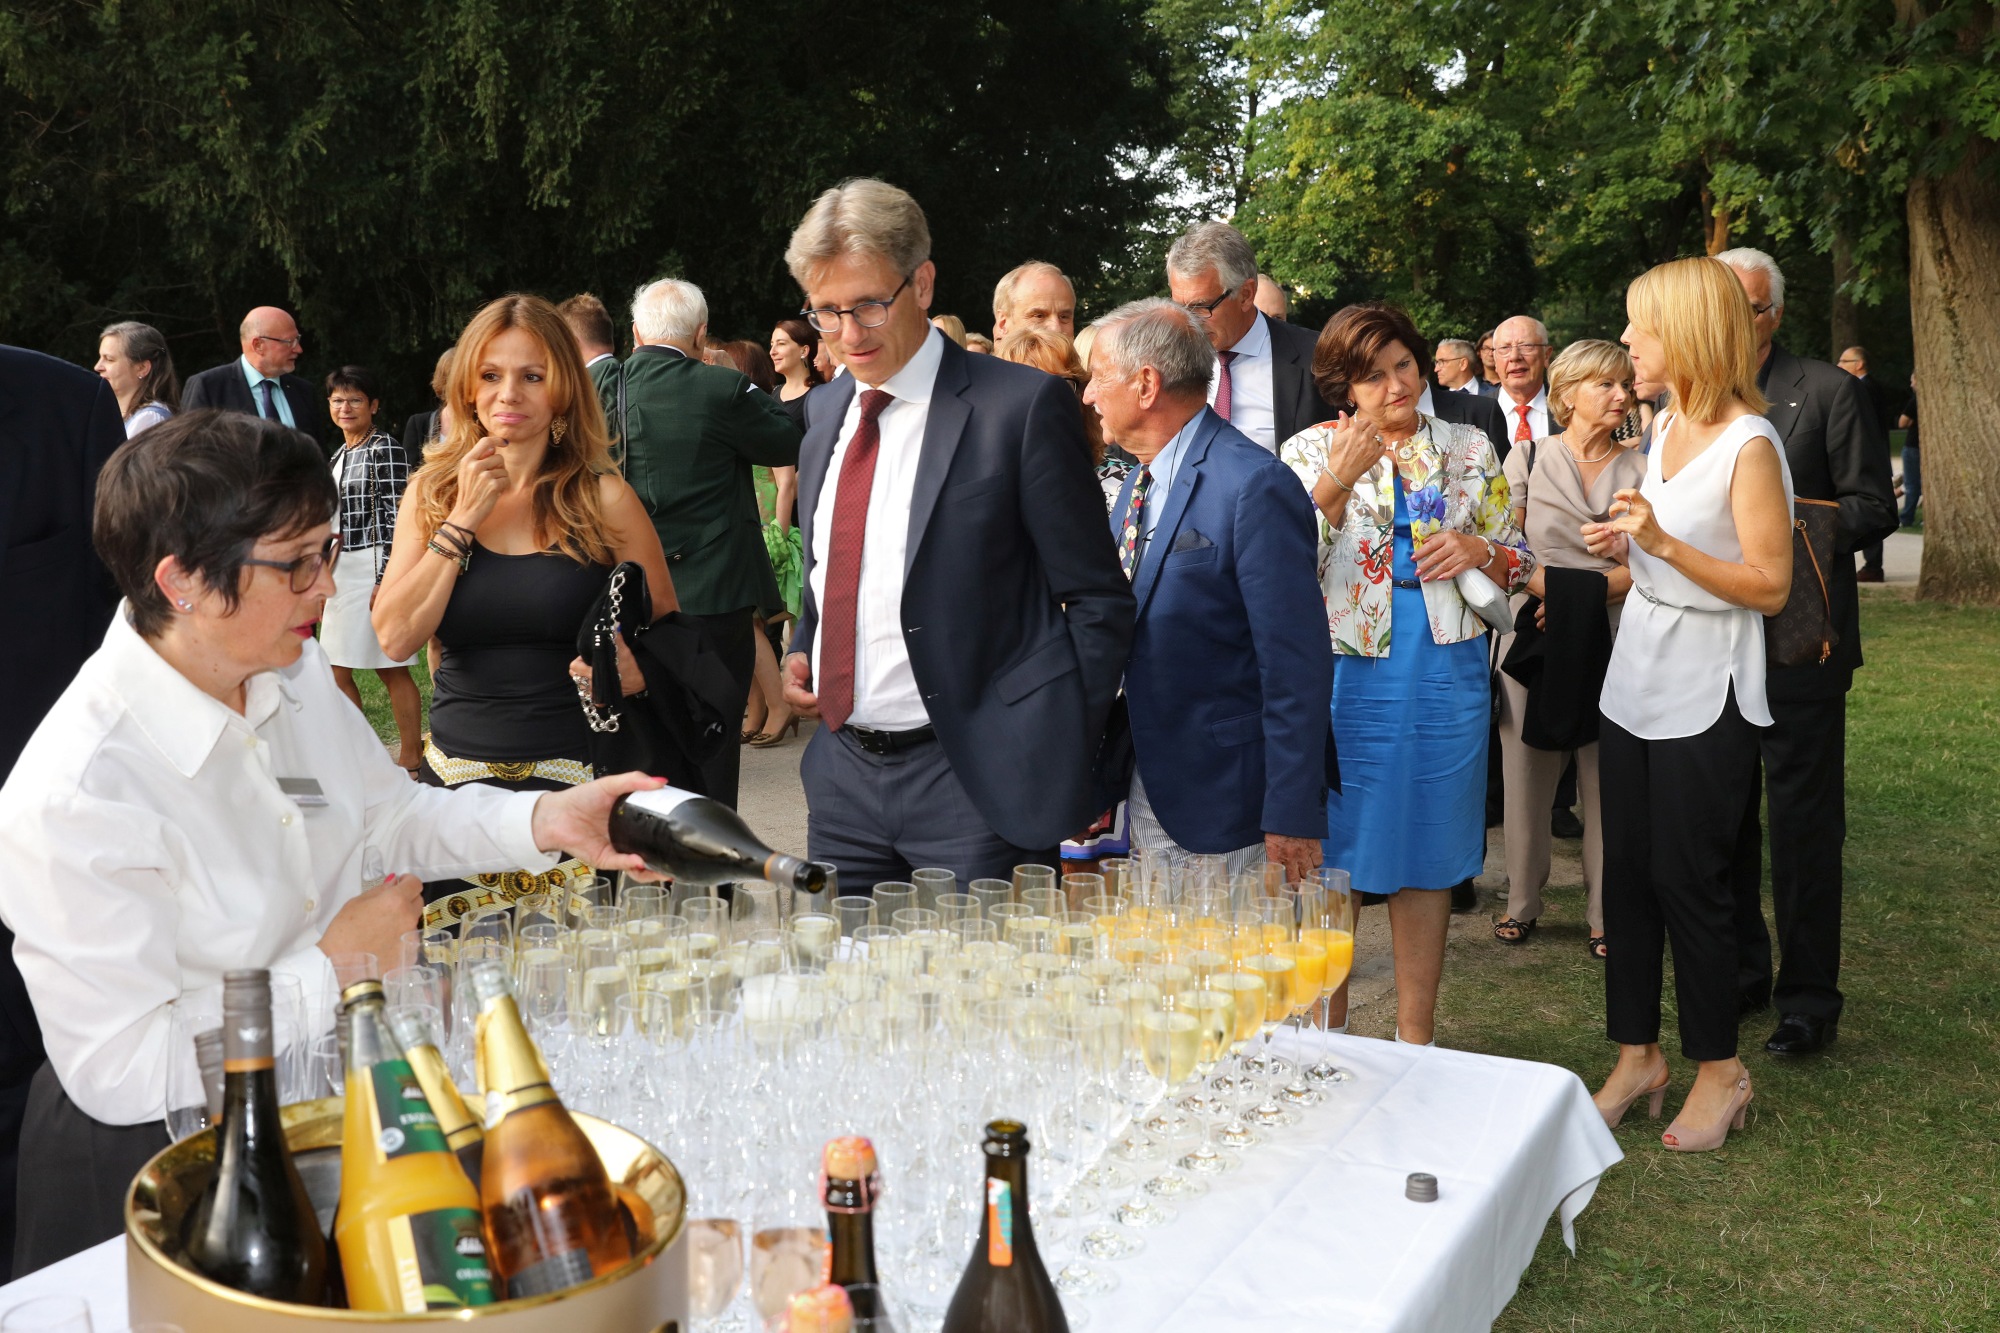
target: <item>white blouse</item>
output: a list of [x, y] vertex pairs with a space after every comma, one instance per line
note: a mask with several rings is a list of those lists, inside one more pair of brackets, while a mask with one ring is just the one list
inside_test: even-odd
[[[317, 943], [340, 908], [361, 891], [365, 849], [375, 853], [383, 870], [434, 879], [519, 868], [545, 870], [558, 859], [535, 848], [530, 825], [537, 793], [512, 793], [471, 785], [450, 791], [417, 785], [395, 764], [365, 718], [338, 690], [318, 642], [307, 640], [299, 663], [249, 679], [243, 716], [197, 688], [138, 636], [120, 609], [104, 640], [31, 738], [0, 792], [0, 917], [15, 934], [14, 954], [35, 1008], [52, 1064], [72, 1102], [99, 1121], [122, 1126], [164, 1115], [169, 1002], [238, 968], [263, 967], [301, 979], [310, 1022], [330, 1026], [336, 980]], [[280, 789], [280, 778], [314, 779], [326, 804], [301, 803]]]
[[[1633, 590], [1625, 603], [1600, 702], [1602, 715], [1636, 737], [1659, 740], [1699, 735], [1719, 719], [1732, 684], [1740, 715], [1754, 726], [1769, 726], [1762, 615], [1722, 600], [1671, 566], [1632, 545], [1628, 548]], [[1663, 419], [1654, 437], [1641, 490], [1653, 507], [1660, 529], [1714, 558], [1739, 564], [1744, 559], [1729, 496], [1739, 453], [1747, 442], [1760, 436], [1771, 441], [1780, 463], [1788, 514], [1794, 489], [1778, 433], [1768, 420], [1755, 415], [1737, 419], [1669, 481], [1661, 473], [1666, 438], [1678, 414]]]

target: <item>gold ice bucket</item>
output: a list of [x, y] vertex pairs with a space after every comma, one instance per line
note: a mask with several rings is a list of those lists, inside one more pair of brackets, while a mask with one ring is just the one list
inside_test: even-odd
[[[183, 1216], [196, 1204], [214, 1169], [214, 1135], [209, 1130], [187, 1137], [161, 1152], [135, 1177], [125, 1203], [130, 1320], [164, 1320], [201, 1333], [324, 1333], [331, 1326], [420, 1326], [478, 1322], [481, 1333], [684, 1333], [688, 1322], [688, 1281], [684, 1223], [686, 1198], [682, 1180], [668, 1159], [635, 1135], [594, 1117], [572, 1112], [615, 1181], [634, 1191], [653, 1211], [654, 1229], [651, 1241], [629, 1264], [572, 1289], [467, 1310], [398, 1314], [311, 1307], [271, 1301], [227, 1288], [182, 1265], [180, 1237]], [[281, 1110], [287, 1138], [316, 1202], [329, 1209], [337, 1177], [344, 1105], [338, 1098], [288, 1105]]]

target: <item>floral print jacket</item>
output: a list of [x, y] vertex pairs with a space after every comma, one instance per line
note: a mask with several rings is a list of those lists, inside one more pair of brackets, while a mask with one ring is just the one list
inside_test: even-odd
[[[1486, 537], [1502, 550], [1508, 569], [1507, 594], [1524, 588], [1536, 565], [1513, 511], [1508, 485], [1492, 443], [1482, 430], [1423, 417], [1406, 470], [1406, 500], [1414, 547], [1419, 550], [1429, 537], [1446, 529]], [[1338, 529], [1319, 512], [1318, 570], [1335, 654], [1386, 657], [1391, 649], [1394, 547], [1394, 473], [1386, 462], [1377, 464], [1357, 482]], [[1482, 635], [1487, 627], [1467, 605], [1450, 579], [1422, 585], [1432, 637], [1437, 644], [1457, 643]], [[1282, 443], [1278, 454], [1310, 491], [1324, 468], [1333, 423], [1319, 423]]]

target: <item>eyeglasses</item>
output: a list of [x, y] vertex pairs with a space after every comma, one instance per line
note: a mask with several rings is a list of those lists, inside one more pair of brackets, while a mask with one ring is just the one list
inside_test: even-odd
[[297, 348], [302, 348], [302, 337], [297, 335], [285, 338], [274, 337], [267, 335], [253, 335], [253, 341], [270, 341]]
[[818, 308], [802, 308], [800, 313], [814, 329], [824, 334], [833, 334], [840, 330], [843, 317], [851, 316], [860, 328], [876, 328], [886, 323], [890, 308], [909, 285], [913, 275], [906, 277], [887, 300], [864, 301], [851, 308], [824, 307]]
[[1778, 308], [1775, 302], [1760, 304], [1751, 301], [1751, 308], [1755, 317], [1763, 317]]
[[1550, 345], [1544, 342], [1498, 344], [1493, 346], [1489, 349], [1498, 357], [1505, 357], [1514, 354], [1517, 350], [1524, 353], [1539, 349], [1545, 349]]
[[365, 408], [370, 400], [364, 397], [333, 396], [329, 398], [330, 407], [361, 407]]
[[301, 594], [309, 590], [317, 580], [322, 570], [334, 561], [340, 549], [341, 537], [335, 533], [320, 551], [302, 556], [292, 561], [278, 561], [250, 558], [246, 558], [241, 562], [246, 565], [272, 568], [287, 572], [291, 592]]
[[1443, 365], [1441, 364], [1461, 363], [1466, 362], [1469, 358], [1463, 355], [1449, 355], [1445, 356], [1439, 356], [1434, 359], [1434, 364]]
[[1199, 319], [1210, 320], [1216, 310], [1221, 304], [1237, 294], [1233, 292], [1225, 292], [1214, 299], [1204, 302], [1183, 302], [1183, 307]]

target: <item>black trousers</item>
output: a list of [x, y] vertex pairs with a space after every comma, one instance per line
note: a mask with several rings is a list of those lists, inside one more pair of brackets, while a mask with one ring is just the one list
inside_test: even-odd
[[[754, 607], [721, 614], [689, 617], [704, 626], [735, 685], [732, 710], [725, 719], [728, 737], [741, 730], [742, 718], [753, 682], [758, 625]], [[734, 808], [739, 798], [741, 758], [740, 744], [727, 738], [715, 757], [701, 767], [708, 796]]]
[[1762, 912], [1762, 832], [1759, 818], [1760, 792], [1753, 786], [1741, 815], [1732, 873], [1740, 990], [1759, 999], [1768, 993], [1780, 1013], [1838, 1019], [1844, 1002], [1838, 986], [1843, 898], [1845, 694], [1829, 698], [1770, 702], [1775, 725], [1760, 732], [1760, 754], [1770, 835], [1772, 892], [1778, 933], [1779, 966], [1773, 986], [1772, 943]]
[[1600, 734], [1600, 775], [1605, 853], [1603, 907], [1609, 954], [1606, 967], [1607, 1033], [1613, 1042], [1644, 1045], [1660, 1040], [1665, 944], [1672, 946], [1682, 1054], [1696, 1061], [1730, 1059], [1737, 1051], [1736, 947], [1731, 873], [1740, 813], [1755, 788], [1758, 730], [1743, 719], [1731, 691], [1716, 722], [1698, 735], [1662, 740], [1642, 740], [1605, 717]]
[[123, 1205], [129, 1184], [148, 1161], [170, 1144], [163, 1122], [157, 1120], [133, 1126], [112, 1126], [92, 1119], [70, 1101], [51, 1065], [44, 1064], [32, 1080], [22, 1134], [13, 1258], [15, 1277], [21, 1277], [124, 1232]]

